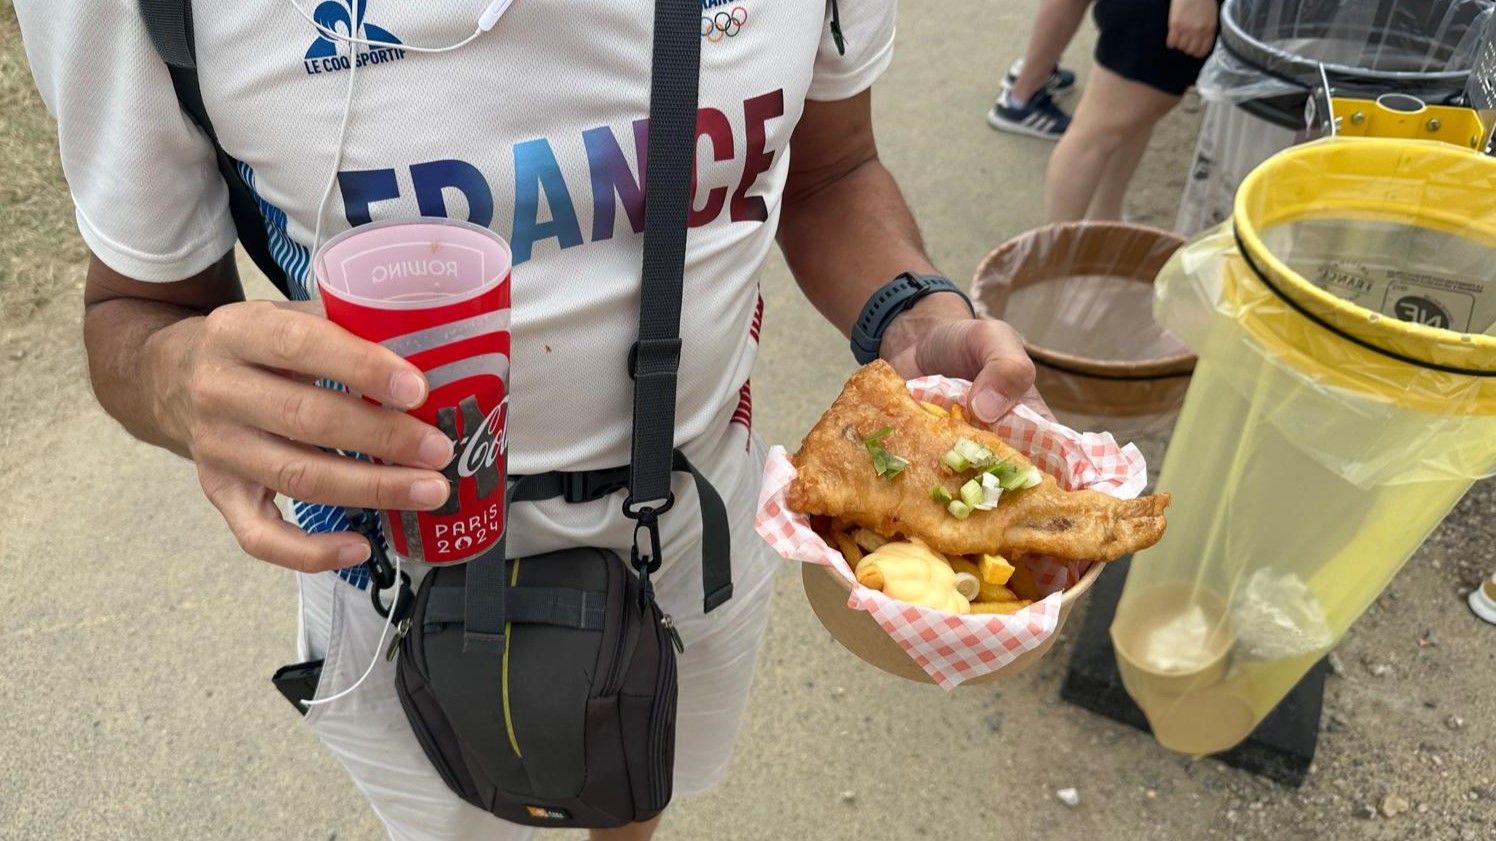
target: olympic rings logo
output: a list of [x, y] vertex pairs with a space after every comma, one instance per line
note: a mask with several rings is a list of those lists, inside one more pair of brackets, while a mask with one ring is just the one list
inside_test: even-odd
[[711, 16], [703, 15], [701, 19], [701, 34], [708, 42], [716, 43], [739, 34], [748, 21], [748, 10], [742, 6], [736, 6], [730, 11], [720, 11]]

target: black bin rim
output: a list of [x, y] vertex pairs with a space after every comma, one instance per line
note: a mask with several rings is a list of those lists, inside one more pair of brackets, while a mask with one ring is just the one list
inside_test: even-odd
[[1242, 8], [1247, 0], [1225, 0], [1220, 16], [1220, 43], [1225, 50], [1243, 62], [1267, 75], [1310, 90], [1319, 84], [1321, 66], [1332, 83], [1349, 89], [1339, 91], [1340, 95], [1372, 94], [1393, 90], [1418, 96], [1434, 104], [1444, 104], [1463, 96], [1471, 69], [1449, 71], [1419, 72], [1379, 70], [1308, 59], [1265, 43], [1246, 31], [1236, 12]]

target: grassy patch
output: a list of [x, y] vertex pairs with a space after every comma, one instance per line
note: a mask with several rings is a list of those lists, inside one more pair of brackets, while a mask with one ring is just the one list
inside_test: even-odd
[[58, 159], [55, 126], [32, 82], [12, 1], [4, 0], [4, 11], [0, 13], [0, 112], [6, 116], [0, 122], [0, 204], [4, 210], [0, 233], [0, 310], [9, 322], [23, 319], [45, 304], [59, 297], [77, 295], [88, 253], [77, 232], [69, 194]]

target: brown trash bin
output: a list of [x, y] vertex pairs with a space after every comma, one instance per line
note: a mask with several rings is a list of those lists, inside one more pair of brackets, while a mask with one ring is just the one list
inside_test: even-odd
[[1168, 431], [1177, 417], [1196, 361], [1185, 346], [1155, 322], [1152, 311], [1152, 284], [1161, 267], [1186, 240], [1170, 232], [1137, 224], [1106, 222], [1082, 222], [1051, 225], [1029, 231], [999, 246], [977, 268], [970, 291], [979, 315], [1005, 320], [1023, 336], [1026, 350], [1036, 364], [1038, 390], [1061, 423], [1080, 431], [1108, 431], [1121, 440]]

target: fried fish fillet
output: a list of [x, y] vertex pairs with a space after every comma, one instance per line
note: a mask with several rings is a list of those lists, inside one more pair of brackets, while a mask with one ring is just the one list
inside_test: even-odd
[[[966, 520], [958, 520], [931, 496], [937, 483], [958, 497], [960, 487], [975, 471], [956, 473], [943, 463], [943, 457], [963, 436], [1020, 465], [1030, 465], [1029, 460], [994, 433], [955, 418], [937, 416], [925, 410], [908, 392], [905, 382], [885, 361], [877, 360], [858, 371], [806, 438], [792, 460], [799, 474], [787, 490], [788, 507], [799, 513], [840, 517], [885, 536], [917, 537], [946, 554], [1048, 554], [1062, 559], [1108, 561], [1153, 545], [1164, 535], [1167, 493], [1126, 500], [1093, 491], [1065, 491], [1047, 474], [1037, 487], [1003, 493], [994, 510], [973, 510]], [[891, 454], [908, 460], [908, 467], [893, 477], [879, 476], [865, 441], [886, 427], [892, 430], [877, 442]]]

